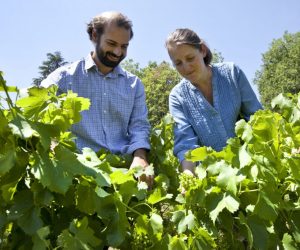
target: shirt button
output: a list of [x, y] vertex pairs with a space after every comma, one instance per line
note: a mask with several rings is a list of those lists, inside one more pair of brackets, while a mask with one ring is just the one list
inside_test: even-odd
[[105, 110], [102, 112], [106, 113], [108, 111]]
[[106, 96], [106, 93], [104, 91], [103, 95]]

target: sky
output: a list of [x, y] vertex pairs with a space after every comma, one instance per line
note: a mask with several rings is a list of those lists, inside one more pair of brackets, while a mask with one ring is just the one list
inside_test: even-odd
[[[146, 67], [151, 60], [160, 63], [164, 61], [170, 62], [164, 43], [168, 34], [178, 28], [191, 28], [209, 45], [210, 49], [221, 53], [225, 61], [235, 62], [244, 71], [250, 82], [252, 84], [256, 72], [262, 66], [262, 56], [270, 47], [272, 41], [282, 37], [285, 31], [291, 33], [300, 32], [300, 0], [251, 0], [246, 1], [238, 0], [210, 0], [204, 1], [198, 0], [112, 0], [5, 0], [1, 4], [0, 27], [0, 71], [4, 71], [4, 77], [8, 85], [23, 88], [30, 86], [33, 78], [39, 77], [39, 67], [46, 58], [46, 54], [60, 51], [66, 61], [71, 62], [81, 59], [94, 49], [86, 32], [86, 24], [95, 16], [104, 11], [112, 10], [122, 12], [132, 20], [134, 36], [129, 45], [127, 59], [132, 59], [142, 67]], [[257, 94], [257, 87], [252, 85], [252, 86]]]

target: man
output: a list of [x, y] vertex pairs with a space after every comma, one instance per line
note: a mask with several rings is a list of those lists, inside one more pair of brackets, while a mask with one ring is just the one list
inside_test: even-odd
[[[90, 39], [96, 48], [86, 58], [66, 66], [62, 66], [48, 76], [40, 85], [46, 87], [52, 84], [57, 84], [59, 88], [58, 94], [71, 90], [79, 95], [90, 99], [91, 103], [90, 110], [82, 112], [82, 120], [77, 124], [73, 124], [72, 131], [77, 137], [76, 142], [78, 148], [89, 147], [96, 151], [103, 147], [116, 154], [132, 154], [134, 157], [130, 167], [140, 166], [144, 167], [148, 166], [146, 152], [150, 149], [149, 140], [150, 125], [147, 118], [147, 109], [145, 99], [144, 87], [140, 79], [120, 67], [120, 63], [126, 56], [129, 43], [133, 36], [132, 25], [131, 21], [121, 13], [115, 12], [105, 12], [93, 18], [91, 22], [87, 25], [87, 30]], [[154, 177], [146, 176], [145, 180], [150, 187]]]

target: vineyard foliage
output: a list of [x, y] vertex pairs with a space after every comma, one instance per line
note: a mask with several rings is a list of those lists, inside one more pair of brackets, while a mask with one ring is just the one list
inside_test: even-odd
[[[205, 146], [188, 152], [186, 158], [197, 163], [195, 176], [180, 174], [178, 160], [173, 156], [172, 119], [168, 114], [151, 132], [151, 143], [152, 149], [149, 155], [150, 166], [145, 170], [138, 168], [128, 170], [129, 157], [114, 155], [104, 151], [94, 152], [86, 147], [80, 153], [76, 148], [72, 134], [68, 131], [72, 125], [80, 120], [80, 112], [89, 109], [89, 101], [71, 92], [58, 96], [54, 86], [47, 89], [34, 87], [28, 89], [28, 96], [19, 99], [14, 104], [10, 99], [9, 92], [18, 90], [14, 87], [8, 87], [1, 75], [0, 82], [0, 89], [6, 97], [1, 97], [0, 126], [0, 249], [102, 249], [108, 246], [125, 249], [300, 249], [300, 239], [300, 95], [279, 95], [272, 101], [273, 111], [261, 110], [254, 114], [248, 123], [243, 120], [238, 121], [236, 125], [237, 137], [229, 140], [227, 146], [219, 153]], [[151, 173], [152, 168], [155, 172], [155, 181], [152, 189], [148, 191], [146, 183], [136, 181], [139, 175]], [[184, 187], [185, 193], [180, 192]]]
[[300, 32], [290, 33], [285, 31], [282, 37], [277, 39], [273, 39], [267, 51], [262, 54], [262, 64], [259, 70], [256, 70], [254, 82], [257, 86], [259, 91], [262, 104], [266, 107], [270, 107], [271, 100], [280, 93], [290, 93], [295, 94], [300, 91]]

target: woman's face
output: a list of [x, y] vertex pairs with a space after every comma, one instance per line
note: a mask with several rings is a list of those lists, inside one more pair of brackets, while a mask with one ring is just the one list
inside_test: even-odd
[[205, 56], [206, 52], [194, 47], [194, 46], [186, 44], [178, 44], [172, 43], [168, 45], [168, 52], [171, 59], [175, 67], [182, 77], [186, 78], [188, 80], [192, 83], [197, 83], [203, 76], [204, 71], [206, 67], [203, 59]]

